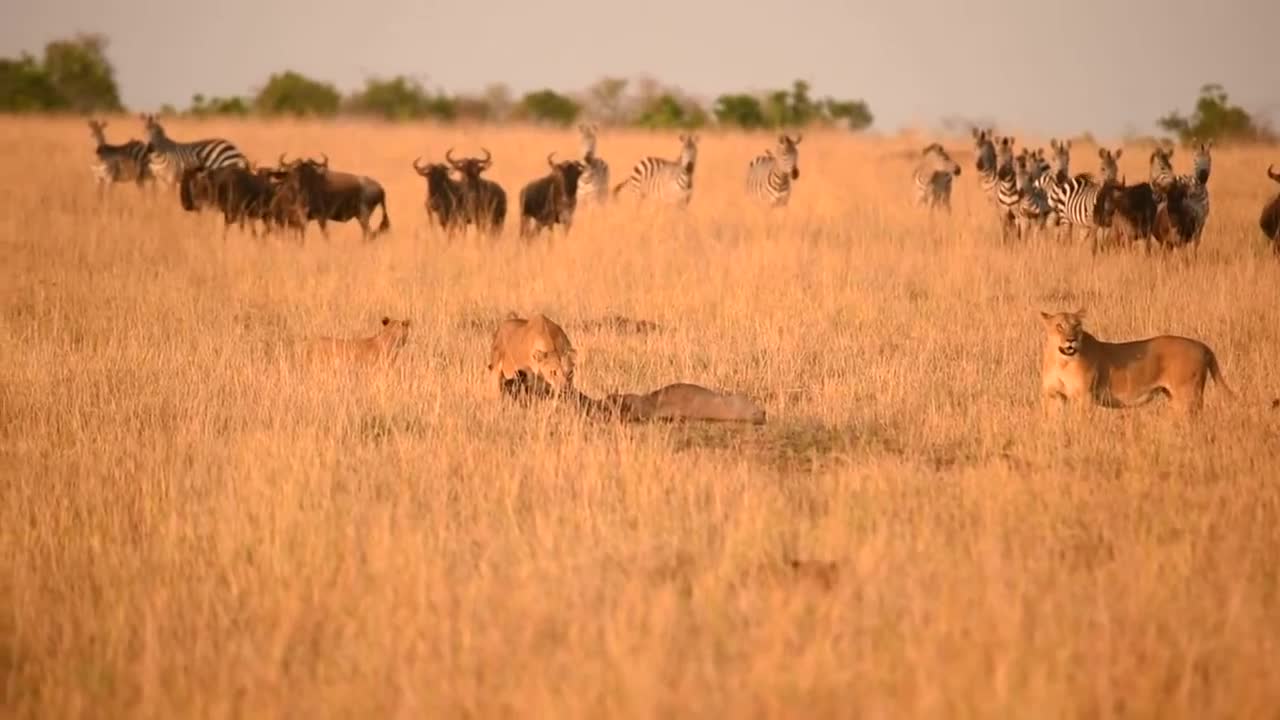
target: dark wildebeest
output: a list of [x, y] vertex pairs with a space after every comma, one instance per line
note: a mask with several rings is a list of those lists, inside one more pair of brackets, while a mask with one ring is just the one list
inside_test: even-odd
[[1145, 249], [1149, 251], [1154, 232], [1159, 204], [1156, 194], [1150, 184], [1145, 182], [1129, 186], [1123, 178], [1118, 181], [1104, 181], [1098, 200], [1099, 205], [1098, 214], [1106, 218], [1112, 229], [1112, 235], [1123, 242], [1143, 241]]
[[506, 193], [500, 185], [480, 176], [492, 166], [491, 154], [485, 149], [481, 148], [485, 155], [483, 159], [475, 158], [453, 159], [451, 147], [446, 153], [446, 162], [461, 175], [461, 210], [464, 224], [474, 224], [483, 232], [498, 234], [502, 231], [507, 210], [507, 200]]
[[213, 169], [199, 167], [185, 169], [179, 180], [179, 199], [184, 210], [195, 211], [208, 207], [215, 207], [223, 212], [224, 218], [224, 232], [235, 221], [242, 231], [247, 220], [254, 235], [257, 229], [252, 225], [253, 220], [263, 220], [265, 232], [270, 230], [269, 212], [275, 192], [275, 188], [268, 174], [239, 167], [227, 166]]
[[[305, 221], [316, 220], [324, 237], [328, 238], [327, 221], [346, 222], [354, 218], [359, 221], [365, 241], [390, 229], [385, 190], [377, 181], [368, 177], [330, 170], [327, 155], [322, 155], [322, 161], [302, 159], [286, 164], [283, 154], [280, 159], [281, 168], [286, 169], [277, 198], [271, 210], [273, 217], [289, 220], [291, 224], [300, 221], [305, 235]], [[382, 210], [382, 220], [376, 231], [370, 231], [370, 222], [373, 211], [379, 206]]]
[[1164, 185], [1164, 201], [1159, 205], [1156, 215], [1153, 236], [1164, 248], [1175, 248], [1190, 244], [1193, 241], [1196, 227], [1196, 213], [1187, 200], [1189, 189], [1185, 182], [1176, 179]]
[[104, 130], [107, 125], [105, 121], [89, 120], [88, 124], [96, 144], [95, 150], [96, 160], [91, 166], [99, 191], [104, 190], [112, 184], [120, 182], [133, 182], [140, 186], [147, 180], [153, 179], [149, 166], [150, 144], [135, 139], [120, 145], [109, 145], [105, 138]]
[[[1264, 207], [1260, 219], [1260, 227], [1262, 231], [1271, 242], [1273, 251], [1280, 256], [1280, 193]], [[1267, 173], [1270, 178], [1280, 184], [1280, 173], [1275, 172], [1270, 164]]]
[[519, 198], [521, 211], [520, 226], [520, 237], [526, 237], [558, 224], [564, 225], [567, 230], [571, 225], [577, 201], [578, 182], [584, 170], [583, 163], [572, 160], [559, 163], [554, 162], [554, 151], [548, 155], [547, 161], [550, 171], [547, 175], [530, 182], [522, 188]]
[[462, 213], [462, 205], [463, 189], [461, 183], [452, 179], [449, 174], [449, 166], [438, 163], [420, 164], [421, 156], [413, 162], [414, 170], [427, 181], [427, 195], [424, 203], [429, 219], [434, 218], [445, 232], [451, 234], [465, 223]]

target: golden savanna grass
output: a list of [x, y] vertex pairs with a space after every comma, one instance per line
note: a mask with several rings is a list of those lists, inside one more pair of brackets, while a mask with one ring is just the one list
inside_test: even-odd
[[[90, 135], [82, 120], [0, 119], [0, 347], [0, 695], [7, 715], [57, 717], [1155, 717], [1271, 717], [1280, 705], [1280, 509], [1276, 353], [1280, 345], [1280, 270], [1256, 226], [1275, 149], [1216, 149], [1205, 243], [1195, 262], [1040, 242], [1003, 246], [975, 180], [968, 137], [945, 141], [963, 167], [949, 221], [910, 207], [909, 169], [927, 137], [878, 139], [812, 131], [800, 145], [802, 175], [788, 211], [766, 215], [740, 202], [745, 164], [772, 136], [703, 133], [693, 206], [685, 214], [622, 208], [583, 219], [570, 235], [521, 243], [512, 218], [503, 238], [446, 240], [427, 229], [414, 157], [489, 150], [513, 204], [521, 184], [544, 171], [547, 151], [577, 152], [572, 131], [361, 124], [169, 121], [173, 138], [230, 137], [255, 161], [326, 151], [333, 167], [374, 175], [387, 186], [393, 232], [364, 245], [353, 222], [302, 244], [222, 232], [220, 216], [183, 213], [174, 197], [119, 186], [101, 201], [92, 188]], [[1240, 403], [1209, 386], [1204, 415], [1189, 423], [1160, 403], [1135, 411], [1091, 411], [1047, 421], [1039, 414], [1040, 312], [1084, 306], [1098, 338], [1121, 341], [1166, 332], [1201, 338], [1214, 349]], [[491, 398], [483, 384], [491, 333], [507, 311], [543, 312], [563, 325], [579, 350], [576, 384], [593, 397], [688, 381], [754, 397], [770, 412], [765, 427], [605, 426], [546, 403], [523, 407]], [[370, 336], [383, 315], [412, 320], [407, 347], [391, 368], [353, 372], [295, 366], [278, 349], [299, 338]], [[599, 149], [619, 182], [643, 154], [676, 155], [676, 134], [604, 132]], [[1120, 165], [1130, 180], [1146, 178], [1146, 148], [1128, 147]], [[657, 323], [657, 331], [636, 334], [600, 321], [614, 314]], [[116, 118], [106, 131], [114, 143], [142, 133], [136, 118]], [[1096, 148], [1077, 146], [1076, 168], [1097, 169]]]

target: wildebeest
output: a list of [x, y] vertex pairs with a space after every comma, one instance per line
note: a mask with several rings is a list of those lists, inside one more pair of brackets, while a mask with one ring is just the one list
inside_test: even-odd
[[1157, 209], [1153, 234], [1156, 240], [1165, 248], [1176, 248], [1189, 244], [1194, 240], [1197, 224], [1197, 215], [1188, 196], [1190, 189], [1186, 183], [1176, 179], [1166, 185], [1163, 190], [1164, 200]]
[[482, 148], [485, 158], [464, 158], [456, 161], [452, 156], [452, 147], [446, 153], [446, 162], [461, 175], [461, 212], [464, 224], [474, 224], [483, 231], [498, 235], [502, 231], [507, 210], [507, 200], [506, 193], [500, 185], [481, 176], [482, 173], [492, 167], [492, 157], [488, 150]]
[[1125, 178], [1118, 181], [1105, 181], [1099, 196], [1099, 214], [1108, 219], [1114, 236], [1126, 242], [1142, 240], [1149, 251], [1155, 227], [1159, 205], [1156, 194], [1150, 184], [1145, 182], [1131, 186], [1127, 185]]
[[[362, 235], [366, 241], [390, 228], [385, 191], [381, 185], [370, 177], [329, 170], [327, 155], [322, 155], [323, 160], [299, 159], [287, 164], [281, 154], [279, 166], [286, 171], [277, 200], [271, 211], [276, 217], [317, 221], [323, 236], [328, 237], [326, 224], [330, 221], [341, 222], [357, 219], [362, 229]], [[369, 226], [373, 210], [380, 206], [382, 210], [382, 220], [376, 231], [371, 231]]]
[[105, 190], [111, 183], [124, 182], [133, 182], [140, 186], [146, 181], [153, 178], [149, 165], [149, 156], [151, 149], [149, 144], [135, 139], [120, 145], [109, 145], [105, 138], [104, 130], [107, 125], [105, 121], [89, 120], [88, 125], [96, 145], [95, 150], [96, 160], [91, 166], [99, 191]]
[[269, 214], [275, 192], [275, 186], [267, 172], [257, 172], [241, 167], [230, 166], [211, 169], [196, 167], [185, 169], [179, 180], [179, 199], [184, 210], [195, 211], [212, 206], [222, 211], [224, 216], [224, 231], [235, 221], [243, 231], [246, 221], [256, 236], [256, 230], [251, 223], [256, 219], [264, 222], [264, 230], [269, 231], [271, 218]]
[[[1272, 250], [1280, 256], [1280, 194], [1277, 194], [1264, 208], [1260, 217], [1260, 228], [1272, 244]], [[1275, 172], [1269, 164], [1267, 173], [1270, 178], [1280, 184], [1280, 173]]]
[[553, 151], [546, 157], [550, 172], [546, 175], [530, 182], [522, 188], [519, 198], [521, 211], [520, 224], [520, 236], [526, 237], [557, 224], [565, 225], [566, 231], [571, 225], [577, 202], [578, 182], [584, 170], [583, 163], [573, 160], [555, 163]]
[[420, 164], [421, 157], [417, 157], [413, 163], [414, 170], [427, 181], [427, 195], [424, 203], [429, 220], [433, 218], [446, 233], [451, 233], [466, 223], [462, 215], [462, 205], [463, 189], [461, 184], [449, 176], [449, 166], [438, 163]]

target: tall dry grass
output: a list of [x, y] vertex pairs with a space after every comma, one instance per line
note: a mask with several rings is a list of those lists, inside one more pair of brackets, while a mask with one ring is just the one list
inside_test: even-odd
[[[82, 122], [6, 119], [0, 126], [0, 309], [0, 569], [0, 698], [12, 716], [251, 717], [1270, 717], [1280, 705], [1280, 503], [1274, 358], [1280, 336], [1280, 269], [1254, 225], [1271, 188], [1260, 150], [1218, 150], [1204, 250], [1194, 263], [1040, 243], [1003, 247], [976, 187], [967, 139], [949, 143], [964, 164], [950, 221], [925, 216], [908, 205], [908, 176], [918, 139], [875, 140], [811, 132], [801, 146], [801, 177], [791, 209], [767, 216], [739, 202], [744, 164], [771, 141], [768, 136], [704, 136], [693, 204], [687, 214], [617, 208], [552, 238], [449, 241], [427, 231], [413, 156], [491, 149], [494, 177], [512, 193], [542, 171], [548, 150], [575, 151], [572, 133], [521, 129], [458, 130], [350, 124], [170, 123], [175, 139], [225, 134], [255, 159], [327, 151], [333, 165], [377, 176], [389, 190], [393, 233], [364, 245], [353, 223], [300, 245], [222, 233], [220, 218], [182, 213], [174, 198], [123, 187], [96, 199], [87, 168], [92, 146]], [[1209, 341], [1242, 401], [1236, 406], [1210, 386], [1203, 418], [1188, 424], [1160, 406], [1043, 421], [1038, 410], [1039, 311], [1084, 305], [1094, 334], [1113, 341], [1169, 331]], [[562, 322], [581, 351], [578, 385], [593, 395], [687, 381], [751, 394], [769, 409], [764, 428], [601, 426], [544, 405], [523, 409], [488, 398], [482, 381], [492, 329], [505, 311], [544, 312]], [[281, 361], [274, 348], [297, 336], [370, 334], [384, 313], [415, 323], [402, 363], [385, 374], [312, 373]], [[675, 155], [674, 136], [609, 132], [600, 143], [618, 181], [642, 154]], [[661, 325], [647, 336], [615, 332], [595, 322], [614, 312]], [[1130, 147], [1121, 164], [1129, 179], [1146, 177], [1144, 149]], [[118, 118], [107, 130], [115, 142], [141, 133], [136, 119]], [[1076, 167], [1096, 168], [1094, 149], [1076, 147]]]

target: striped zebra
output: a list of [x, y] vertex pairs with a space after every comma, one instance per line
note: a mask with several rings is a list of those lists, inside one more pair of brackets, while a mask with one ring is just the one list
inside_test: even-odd
[[1173, 169], [1171, 158], [1174, 152], [1174, 147], [1157, 147], [1151, 154], [1149, 163], [1150, 167], [1150, 184], [1157, 190], [1163, 192], [1176, 180], [1176, 174]]
[[1043, 230], [1050, 219], [1056, 220], [1048, 199], [1048, 193], [1043, 186], [1043, 178], [1049, 175], [1050, 166], [1041, 149], [1031, 153], [1023, 152], [1015, 161], [1015, 174], [1021, 198], [1017, 209], [1017, 220], [1019, 227], [1019, 235], [1024, 237], [1030, 229]]
[[222, 139], [208, 139], [191, 142], [179, 143], [169, 139], [154, 115], [142, 115], [150, 141], [150, 170], [154, 176], [169, 185], [175, 184], [185, 171], [193, 168], [216, 169], [224, 167], [250, 167], [246, 158], [232, 143]]
[[804, 136], [798, 135], [794, 139], [783, 133], [778, 138], [776, 148], [754, 158], [748, 165], [746, 180], [746, 192], [750, 198], [774, 208], [786, 206], [789, 201], [793, 181], [797, 180], [800, 174], [798, 166], [798, 145]]
[[134, 182], [140, 186], [152, 177], [149, 167], [148, 157], [150, 150], [147, 144], [138, 140], [132, 140], [120, 145], [112, 145], [107, 143], [104, 132], [107, 122], [89, 119], [88, 124], [96, 144], [95, 151], [96, 159], [91, 166], [91, 170], [96, 180], [99, 191], [104, 190], [115, 182]]
[[579, 208], [585, 205], [601, 205], [607, 202], [609, 195], [609, 164], [596, 154], [598, 126], [581, 124], [579, 128], [581, 142], [583, 171], [578, 181], [577, 202]]
[[698, 139], [697, 135], [681, 135], [682, 150], [677, 160], [671, 160], [652, 156], [644, 158], [636, 163], [628, 178], [613, 188], [615, 198], [625, 189], [633, 193], [640, 199], [650, 198], [684, 207], [690, 203], [693, 187], [693, 175], [696, 163]]
[[1097, 181], [1088, 173], [1080, 173], [1057, 185], [1054, 192], [1048, 198], [1059, 223], [1065, 227], [1069, 234], [1072, 227], [1080, 227], [1085, 229], [1086, 238], [1090, 240], [1092, 252], [1096, 254], [1099, 240], [1098, 236], [1100, 231], [1105, 231], [1110, 224], [1099, 211], [1099, 200], [1102, 194], [1103, 184]]
[[995, 145], [993, 141], [994, 135], [991, 129], [972, 128], [972, 133], [975, 145], [975, 165], [979, 182], [982, 192], [994, 201], [996, 188], [997, 155]]
[[995, 189], [995, 201], [1001, 226], [1002, 240], [1007, 240], [1011, 228], [1021, 234], [1017, 222], [1022, 196], [1016, 165], [1016, 160], [1012, 153], [1012, 143], [1010, 138], [999, 138], [997, 144], [997, 165], [995, 173], [996, 182]]
[[930, 209], [937, 208], [950, 212], [950, 197], [953, 178], [960, 175], [961, 171], [959, 164], [954, 161], [940, 144], [932, 143], [923, 150], [920, 162], [916, 165], [913, 175], [913, 184], [915, 191], [915, 201], [917, 205], [927, 205]]
[[1100, 161], [1100, 175], [1102, 183], [1114, 183], [1119, 179], [1118, 160], [1123, 155], [1123, 149], [1118, 147], [1115, 151], [1111, 151], [1104, 147], [1098, 150]]
[[1197, 249], [1210, 211], [1209, 191], [1207, 185], [1210, 176], [1212, 161], [1211, 156], [1212, 140], [1205, 143], [1199, 143], [1193, 161], [1192, 173], [1178, 177], [1177, 181], [1188, 190], [1184, 202], [1190, 210], [1195, 221], [1192, 237], [1193, 249]]

